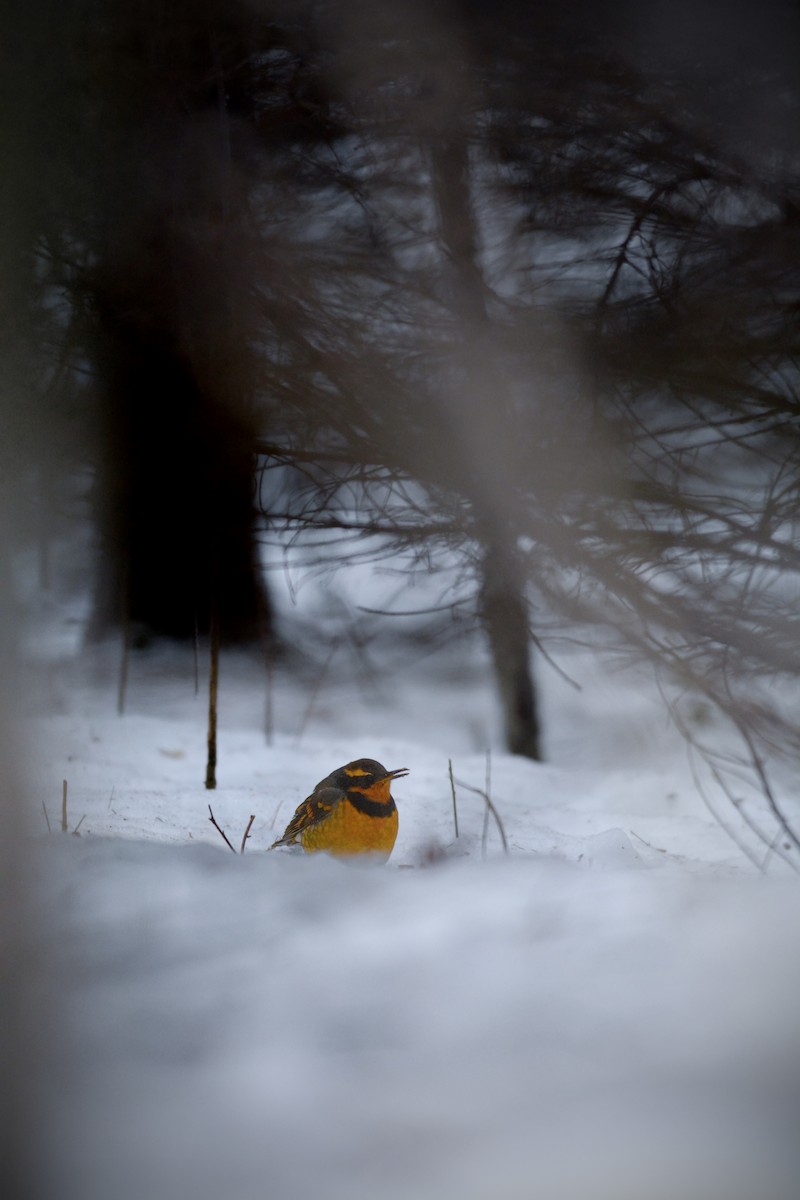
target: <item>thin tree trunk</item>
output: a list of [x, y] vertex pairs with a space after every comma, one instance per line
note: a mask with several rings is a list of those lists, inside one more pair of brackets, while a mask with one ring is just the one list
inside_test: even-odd
[[513, 562], [497, 546], [487, 548], [483, 562], [483, 574], [480, 599], [482, 624], [490, 647], [503, 713], [506, 744], [511, 752], [537, 760], [541, 760], [540, 730], [535, 688], [530, 661], [530, 639], [528, 621], [528, 602]]
[[534, 681], [530, 661], [529, 611], [524, 582], [518, 564], [513, 529], [513, 501], [504, 490], [501, 455], [489, 453], [493, 444], [502, 445], [501, 423], [509, 421], [510, 399], [504, 392], [502, 376], [494, 378], [492, 323], [487, 310], [477, 248], [478, 237], [472, 208], [469, 146], [459, 114], [454, 111], [432, 137], [430, 155], [432, 183], [438, 210], [441, 237], [446, 256], [445, 271], [453, 307], [462, 329], [461, 362], [465, 384], [458, 409], [453, 408], [453, 456], [460, 455], [461, 486], [469, 493], [483, 545], [480, 588], [480, 613], [493, 661], [502, 706], [506, 746], [511, 752], [539, 760], [541, 755], [539, 722]]

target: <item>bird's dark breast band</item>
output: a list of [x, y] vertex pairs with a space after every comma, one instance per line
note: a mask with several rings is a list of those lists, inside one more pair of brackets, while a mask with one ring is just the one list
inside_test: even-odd
[[356, 809], [365, 815], [377, 817], [388, 817], [396, 811], [396, 806], [394, 800], [390, 798], [389, 802], [373, 801], [359, 791], [353, 789], [346, 792], [347, 800]]

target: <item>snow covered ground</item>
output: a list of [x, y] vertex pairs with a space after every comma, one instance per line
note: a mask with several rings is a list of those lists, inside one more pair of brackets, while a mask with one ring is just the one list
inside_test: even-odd
[[[131, 661], [125, 716], [116, 714], [116, 646], [82, 651], [77, 629], [52, 623], [33, 648], [37, 697], [28, 795], [40, 869], [39, 905], [51, 1008], [42, 1105], [42, 1159], [58, 1200], [406, 1199], [613, 1200], [789, 1200], [800, 1192], [800, 886], [775, 855], [766, 878], [757, 872], [700, 798], [686, 752], [646, 674], [613, 672], [585, 651], [567, 663], [582, 691], [540, 666], [548, 762], [540, 765], [502, 754], [491, 678], [480, 647], [423, 655], [399, 642], [376, 655], [372, 676], [344, 649], [298, 675], [277, 668], [267, 704], [262, 667], [233, 653], [222, 660], [218, 789], [204, 791], [206, 690], [195, 696], [192, 651], [161, 648]], [[363, 755], [412, 772], [393, 786], [402, 822], [389, 866], [359, 868], [289, 850], [266, 853], [298, 803], [329, 770]], [[509, 855], [478, 794], [457, 787], [459, 838], [455, 837], [447, 760], [463, 785], [486, 788], [488, 747], [491, 796], [504, 824]], [[208, 801], [237, 846], [251, 813], [256, 817], [245, 855], [232, 855], [208, 821]], [[63, 778], [68, 786], [69, 837], [58, 832]], [[719, 796], [714, 802], [740, 834], [735, 815]]]

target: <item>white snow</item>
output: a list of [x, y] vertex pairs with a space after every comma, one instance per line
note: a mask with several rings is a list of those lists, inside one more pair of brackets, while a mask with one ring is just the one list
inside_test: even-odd
[[[88, 650], [49, 635], [33, 668], [39, 691], [29, 792], [40, 870], [39, 904], [51, 1007], [42, 1112], [43, 1162], [59, 1200], [278, 1200], [407, 1198], [617, 1200], [791, 1200], [800, 1174], [796, 1119], [800, 1087], [800, 887], [780, 859], [760, 876], [699, 797], [686, 752], [646, 674], [614, 672], [585, 652], [570, 661], [580, 692], [540, 665], [548, 761], [540, 765], [501, 753], [492, 682], [482, 650], [471, 646], [418, 658], [409, 648], [374, 653], [375, 677], [359, 673], [347, 648], [298, 676], [280, 666], [272, 682], [269, 744], [263, 670], [237, 654], [222, 658], [218, 790], [205, 791], [205, 678], [195, 696], [191, 650], [163, 650], [132, 658], [125, 716], [116, 714], [116, 646]], [[355, 867], [293, 850], [266, 852], [300, 801], [329, 770], [363, 755], [412, 772], [393, 786], [402, 824], [389, 866]], [[510, 844], [507, 857], [480, 796], [458, 786], [459, 838], [454, 837], [448, 759], [459, 782], [490, 791]], [[208, 802], [237, 847], [251, 813], [256, 817], [245, 855], [232, 855], [208, 821]], [[68, 821], [80, 836], [58, 833], [62, 779], [68, 780]], [[737, 813], [720, 797], [716, 803], [738, 835]], [[43, 801], [54, 832], [45, 833]]]

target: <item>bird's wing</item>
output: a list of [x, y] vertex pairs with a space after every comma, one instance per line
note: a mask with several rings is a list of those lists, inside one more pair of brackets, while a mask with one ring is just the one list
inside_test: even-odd
[[274, 843], [271, 849], [281, 845], [289, 845], [295, 843], [300, 835], [304, 830], [325, 820], [331, 813], [343, 796], [343, 792], [339, 788], [329, 787], [316, 790], [299, 805], [281, 837]]

